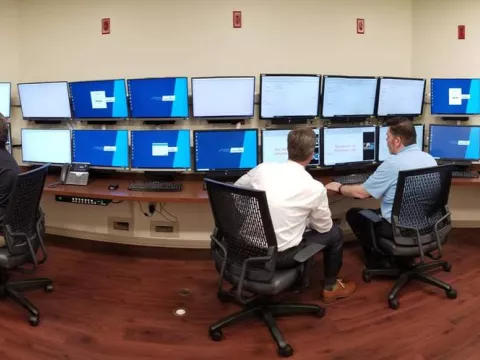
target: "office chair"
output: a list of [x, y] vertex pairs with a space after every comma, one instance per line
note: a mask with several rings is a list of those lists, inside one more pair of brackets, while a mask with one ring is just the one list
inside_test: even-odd
[[[215, 222], [215, 229], [212, 235], [212, 253], [217, 271], [220, 272], [217, 296], [221, 302], [234, 301], [242, 305], [244, 309], [217, 322], [209, 327], [209, 335], [213, 341], [221, 341], [223, 337], [222, 329], [228, 325], [254, 317], [258, 317], [265, 323], [277, 345], [277, 351], [280, 356], [287, 357], [293, 355], [293, 348], [285, 341], [281, 332], [274, 319], [275, 316], [302, 314], [311, 314], [322, 318], [325, 313], [324, 309], [317, 305], [277, 303], [272, 300], [275, 295], [298, 286], [303, 288], [308, 285], [309, 272], [314, 256], [323, 249], [324, 245], [314, 244], [304, 247], [294, 258], [296, 264], [291, 268], [280, 270], [275, 269], [277, 251], [277, 242], [268, 206], [265, 192], [237, 187], [209, 179], [205, 179], [210, 202]], [[224, 280], [232, 286], [227, 292], [223, 287]]]
[[[378, 237], [375, 233], [375, 224], [384, 221], [378, 214], [370, 210], [363, 210], [359, 212], [370, 221], [370, 235], [373, 241], [374, 249], [384, 255], [393, 257], [400, 265], [390, 269], [365, 269], [363, 273], [364, 282], [370, 282], [372, 276], [379, 276], [396, 277], [397, 280], [388, 297], [389, 308], [395, 309], [399, 307], [398, 295], [401, 289], [412, 280], [417, 280], [435, 286], [444, 290], [448, 298], [455, 299], [458, 293], [446, 283], [427, 274], [433, 270], [442, 269], [447, 272], [451, 271], [451, 266], [448, 262], [440, 260], [442, 256], [442, 246], [446, 243], [448, 235], [451, 230], [451, 214], [448, 208], [448, 200], [452, 176], [452, 169], [450, 165], [399, 172], [398, 180], [392, 212], [392, 223], [393, 238]], [[426, 263], [425, 255], [434, 260]], [[420, 258], [420, 262], [414, 263], [417, 258]]]
[[[30, 289], [44, 288], [48, 293], [54, 289], [51, 279], [41, 278], [9, 282], [9, 273], [14, 270], [18, 270], [24, 273], [33, 273], [38, 265], [42, 264], [47, 260], [47, 255], [43, 241], [44, 231], [44, 215], [39, 206], [49, 165], [48, 164], [31, 171], [19, 174], [16, 179], [8, 203], [2, 228], [6, 243], [5, 247], [0, 248], [0, 297], [8, 297], [30, 312], [29, 322], [33, 326], [38, 326], [40, 318], [39, 311], [22, 293]], [[37, 251], [41, 248], [43, 255], [41, 260], [37, 260]], [[23, 267], [26, 265], [30, 268]]]

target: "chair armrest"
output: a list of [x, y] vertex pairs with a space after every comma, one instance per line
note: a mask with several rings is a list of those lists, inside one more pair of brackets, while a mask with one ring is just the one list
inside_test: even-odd
[[378, 223], [382, 221], [383, 219], [380, 215], [376, 213], [371, 210], [367, 209], [363, 210], [362, 210], [359, 212], [361, 215], [374, 223]]
[[325, 245], [313, 243], [308, 245], [308, 246], [304, 248], [295, 255], [293, 259], [297, 262], [299, 263], [303, 263], [309, 260], [310, 259], [325, 248]]

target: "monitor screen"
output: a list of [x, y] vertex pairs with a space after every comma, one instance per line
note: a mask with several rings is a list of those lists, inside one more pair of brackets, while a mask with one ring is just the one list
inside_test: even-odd
[[176, 78], [160, 78], [138, 79], [131, 79], [127, 81], [130, 99], [131, 118], [188, 118], [189, 114], [188, 101], [188, 81], [186, 77], [178, 77]]
[[131, 132], [131, 167], [139, 169], [182, 169], [186, 170], [191, 168], [190, 144], [190, 130], [136, 130]]
[[325, 76], [323, 86], [322, 109], [322, 115], [324, 118], [343, 117], [365, 117], [374, 115], [376, 95], [377, 91], [377, 78], [369, 77], [347, 77]]
[[400, 115], [409, 116], [417, 116], [422, 114], [423, 110], [423, 106], [426, 80], [422, 79], [392, 78], [380, 78], [379, 93], [377, 112], [377, 116], [396, 116]]
[[480, 126], [459, 126], [437, 125], [430, 125], [429, 142], [429, 152], [435, 159], [456, 160], [475, 161], [480, 159]]
[[[378, 161], [383, 162], [390, 154], [387, 144], [387, 136], [388, 126], [379, 127], [378, 146]], [[416, 144], [419, 149], [423, 151], [424, 143], [424, 125], [414, 125], [417, 136], [417, 140]]]
[[[280, 129], [262, 130], [262, 162], [284, 162], [288, 160], [287, 141], [288, 133], [292, 130]], [[319, 129], [315, 127], [314, 131], [317, 137], [317, 141], [313, 158], [309, 165], [313, 167], [320, 165]]]
[[218, 130], [194, 131], [194, 138], [195, 166], [195, 171], [211, 171], [234, 170], [247, 170], [255, 167], [258, 163], [258, 133], [256, 129], [246, 129], [244, 130]]
[[18, 89], [22, 113], [24, 119], [43, 119], [47, 120], [54, 119], [70, 119], [71, 117], [70, 98], [69, 100], [68, 86], [68, 82], [50, 82], [48, 83], [28, 83], [18, 84]]
[[128, 168], [129, 164], [128, 147], [128, 130], [72, 130], [72, 149], [73, 162], [79, 162], [88, 163], [92, 166], [105, 167]]
[[43, 163], [62, 164], [71, 163], [72, 159], [71, 154], [71, 131], [68, 129], [58, 129], [52, 130], [48, 129], [21, 129], [22, 157], [22, 161], [25, 163]]
[[355, 163], [365, 163], [374, 162], [376, 158], [375, 154], [376, 148], [375, 144], [376, 138], [376, 126], [364, 126], [362, 127], [324, 128], [323, 150], [325, 166], [331, 166]]
[[0, 112], [4, 117], [9, 118], [10, 118], [11, 96], [11, 83], [0, 83]]
[[97, 119], [120, 118], [128, 118], [127, 98], [125, 80], [120, 79], [116, 80], [105, 80], [93, 81], [73, 82], [69, 83], [72, 100], [72, 106], [74, 118], [79, 119]]
[[261, 96], [260, 107], [260, 117], [263, 119], [281, 118], [302, 117], [311, 118], [319, 116], [320, 87], [321, 75], [277, 75], [261, 74], [261, 87], [260, 92]]
[[475, 115], [480, 114], [480, 79], [431, 79], [431, 113], [435, 115], [439, 114], [452, 115]]
[[213, 118], [218, 117], [224, 118], [233, 117], [248, 118], [253, 117], [254, 113], [255, 81], [255, 77], [217, 77], [215, 78], [192, 78], [192, 101], [193, 117]]

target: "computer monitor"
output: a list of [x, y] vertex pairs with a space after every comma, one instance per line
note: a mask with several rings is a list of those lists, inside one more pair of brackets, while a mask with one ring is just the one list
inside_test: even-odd
[[[387, 144], [387, 139], [386, 141], [387, 136], [388, 126], [378, 127], [378, 161], [383, 162], [390, 154]], [[423, 151], [424, 145], [424, 125], [423, 124], [419, 125], [414, 125], [416, 132], [417, 137], [416, 141], [416, 145], [419, 149]]]
[[445, 125], [437, 125], [431, 124], [429, 132], [429, 152], [435, 159], [446, 160], [471, 161], [476, 161], [480, 160], [480, 126], [467, 126]]
[[41, 163], [62, 164], [71, 163], [72, 159], [71, 152], [71, 131], [68, 129], [37, 129], [25, 128], [21, 130], [22, 156], [22, 161], [25, 163]]
[[[283, 162], [288, 160], [287, 141], [288, 134], [291, 130], [287, 129], [264, 129], [262, 132], [262, 162]], [[317, 139], [316, 145], [314, 153], [314, 157], [308, 166], [311, 167], [320, 167], [320, 148], [319, 144], [320, 142], [319, 129], [316, 128], [312, 130], [315, 132]]]
[[132, 118], [189, 118], [188, 97], [188, 81], [186, 77], [173, 77], [171, 78], [161, 78], [131, 79], [127, 80], [129, 94], [130, 96], [130, 109]]
[[0, 83], [0, 112], [4, 117], [9, 118], [10, 118], [11, 98], [11, 83], [7, 82], [2, 82], [4, 83]]
[[73, 115], [75, 119], [115, 119], [128, 118], [127, 96], [125, 82], [124, 78], [123, 79], [107, 80], [89, 81], [73, 82], [69, 83], [72, 102]]
[[321, 75], [301, 75], [261, 74], [260, 79], [260, 119], [288, 118], [313, 118], [319, 116], [320, 89]]
[[476, 115], [480, 114], [480, 79], [469, 79], [431, 78], [431, 111], [432, 115]]
[[65, 120], [71, 118], [71, 112], [69, 94], [67, 81], [61, 82], [27, 83], [18, 84], [18, 89], [22, 113], [25, 120]]
[[131, 168], [136, 169], [151, 169], [178, 170], [189, 170], [191, 166], [190, 135], [190, 130], [133, 130], [131, 133]]
[[412, 117], [421, 115], [423, 112], [424, 97], [426, 79], [402, 78], [393, 78], [385, 77], [379, 79], [379, 89], [376, 116], [407, 116]]
[[258, 129], [236, 129], [234, 130], [210, 130], [194, 131], [195, 171], [204, 172], [233, 170], [234, 171], [248, 170], [258, 165]]
[[128, 130], [72, 130], [72, 154], [73, 162], [89, 163], [90, 165], [95, 167], [118, 168], [125, 169], [129, 167], [128, 134]]
[[376, 126], [360, 126], [358, 127], [328, 128], [324, 128], [323, 133], [323, 162], [324, 166], [337, 166], [364, 163], [373, 163], [376, 158], [375, 154], [376, 150]]
[[322, 118], [369, 117], [375, 115], [375, 105], [377, 90], [377, 85], [378, 79], [374, 77], [358, 77], [336, 76], [324, 76], [322, 96]]
[[214, 77], [192, 78], [192, 109], [194, 118], [250, 118], [254, 116], [255, 76], [248, 77]]

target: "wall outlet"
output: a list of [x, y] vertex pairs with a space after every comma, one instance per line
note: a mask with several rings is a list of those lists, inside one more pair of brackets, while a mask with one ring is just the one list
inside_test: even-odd
[[107, 220], [108, 225], [107, 227], [108, 229], [108, 233], [112, 234], [132, 236], [134, 235], [134, 225], [133, 218], [112, 217], [108, 217]]
[[150, 224], [150, 236], [155, 237], [179, 237], [179, 223], [173, 223], [166, 221], [151, 221]]

